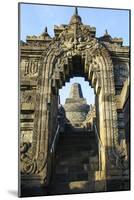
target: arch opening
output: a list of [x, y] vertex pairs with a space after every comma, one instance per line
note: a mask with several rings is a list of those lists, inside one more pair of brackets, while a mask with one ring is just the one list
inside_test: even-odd
[[[99, 142], [97, 136], [94, 131], [94, 124], [96, 120], [95, 98], [94, 89], [90, 87], [90, 82], [86, 81], [81, 77], [74, 77], [75, 78], [70, 78], [70, 83], [66, 83], [65, 86], [60, 89], [59, 90], [58, 94], [62, 95], [62, 97], [60, 95], [60, 101], [57, 102], [58, 112], [58, 123], [61, 124], [61, 129], [59, 134], [56, 148], [55, 153], [50, 181], [50, 185], [54, 183], [58, 178], [64, 182], [72, 181], [77, 182], [81, 180], [85, 181], [90, 179], [91, 185], [95, 178], [95, 174], [99, 169]], [[77, 183], [74, 187], [68, 186], [71, 192], [75, 192], [75, 186], [77, 189]], [[83, 186], [79, 186], [79, 190], [83, 190]], [[66, 85], [68, 85], [68, 89], [66, 89]], [[87, 98], [85, 98], [87, 93], [88, 93]], [[85, 91], [83, 92], [84, 87], [85, 87]], [[66, 98], [62, 98], [63, 96]]]
[[[118, 136], [124, 134], [118, 124], [122, 118], [122, 112], [124, 112], [120, 101], [122, 93], [122, 85], [118, 83], [118, 79], [116, 74], [118, 69], [118, 64], [116, 68], [116, 64], [119, 54], [116, 59], [112, 57], [111, 50], [114, 44], [119, 47], [119, 53], [122, 49], [122, 40], [114, 39], [110, 36], [110, 41], [109, 37], [105, 41], [105, 37], [97, 38], [95, 36], [95, 31], [94, 27], [86, 26], [82, 24], [81, 18], [78, 17], [77, 11], [68, 25], [66, 26], [62, 26], [62, 30], [57, 27], [56, 30], [56, 37], [52, 39], [47, 37], [49, 44], [42, 53], [38, 61], [34, 60], [26, 63], [24, 62], [26, 71], [25, 75], [26, 77], [29, 73], [36, 75], [38, 74], [35, 99], [35, 109], [33, 109], [34, 114], [32, 146], [26, 162], [24, 161], [22, 167], [25, 173], [37, 175], [41, 179], [46, 186], [48, 186], [50, 182], [50, 178], [53, 172], [55, 153], [56, 140], [58, 140], [59, 132], [65, 132], [60, 128], [63, 128], [65, 116], [62, 108], [59, 112], [59, 90], [73, 77], [84, 77], [85, 79], [94, 90], [95, 95], [96, 117], [97, 120], [88, 121], [89, 123], [83, 125], [83, 122], [77, 122], [75, 115], [70, 116], [68, 115], [69, 120], [71, 120], [71, 125], [76, 128], [77, 127], [85, 128], [88, 124], [90, 129], [96, 133], [98, 142], [97, 163], [97, 168], [92, 169], [93, 178], [95, 187], [94, 187], [93, 191], [106, 191], [108, 186], [109, 180], [113, 176], [119, 179], [118, 174], [128, 167], [125, 166], [126, 156], [125, 152], [121, 146], [123, 137]], [[76, 104], [71, 100], [67, 100], [73, 104], [71, 108], [83, 112], [86, 106], [81, 93], [76, 98], [82, 100], [83, 104], [82, 106], [73, 106]], [[125, 74], [121, 84], [124, 84], [127, 80], [128, 73], [123, 67], [120, 72]], [[107, 46], [107, 41], [111, 45], [109, 49]], [[93, 130], [91, 127], [92, 124], [96, 126]], [[96, 160], [90, 162], [95, 165]], [[98, 181], [101, 188], [97, 187]], [[45, 36], [49, 36], [45, 32]], [[36, 39], [34, 37], [33, 40], [37, 40], [37, 36]], [[73, 94], [70, 99], [73, 99]]]
[[70, 79], [69, 83], [66, 83], [59, 91], [59, 99], [60, 97], [59, 105], [60, 105], [64, 108], [66, 116], [67, 120], [68, 118], [68, 124], [69, 122], [72, 126], [81, 128], [83, 127], [87, 128], [92, 125], [88, 121], [87, 119], [90, 114], [91, 110], [95, 109], [95, 96], [94, 91], [90, 86], [88, 81], [85, 81], [83, 77], [75, 77], [74, 75], [74, 77]]

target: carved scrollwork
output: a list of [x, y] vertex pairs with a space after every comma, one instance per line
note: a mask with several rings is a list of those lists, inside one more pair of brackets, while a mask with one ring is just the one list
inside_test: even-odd
[[36, 172], [37, 167], [36, 160], [35, 160], [32, 158], [30, 150], [31, 150], [31, 144], [29, 143], [24, 143], [20, 145], [20, 158], [21, 164], [20, 162], [21, 166], [21, 172], [27, 174], [31, 174]]
[[[33, 150], [35, 154], [36, 150], [37, 141], [38, 137], [40, 128], [39, 127], [41, 122], [41, 117], [39, 109], [41, 99], [43, 99], [42, 92], [40, 95], [40, 88], [44, 87], [43, 83], [45, 78], [45, 70], [49, 65], [50, 69], [47, 69], [52, 72], [47, 74], [50, 79], [52, 76], [58, 80], [61, 81], [60, 73], [58, 72], [69, 73], [69, 69], [65, 72], [64, 70], [65, 63], [69, 66], [68, 60], [71, 60], [73, 56], [78, 55], [82, 55], [83, 51], [86, 56], [87, 61], [85, 62], [92, 64], [94, 67], [92, 71], [95, 77], [101, 86], [101, 79], [104, 77], [106, 84], [111, 78], [109, 74], [109, 80], [105, 80], [107, 79], [106, 73], [102, 78], [102, 73], [99, 66], [94, 64], [96, 63], [92, 63], [96, 56], [100, 56], [100, 52], [104, 53], [105, 51], [100, 43], [95, 38], [91, 38], [90, 31], [88, 28], [79, 25], [76, 29], [75, 35], [73, 27], [69, 27], [60, 34], [58, 39], [53, 39], [49, 46], [47, 50], [45, 48], [43, 55], [44, 59], [42, 63], [39, 71], [38, 80], [38, 86], [39, 90], [37, 92], [36, 107], [37, 109], [35, 113], [34, 130], [34, 145]], [[40, 173], [44, 168], [46, 164], [46, 160], [49, 155], [47, 155], [43, 152], [39, 152], [38, 159], [36, 162], [32, 160], [26, 160], [24, 170], [28, 171], [36, 168], [36, 173]], [[115, 149], [113, 148], [108, 151], [110, 161], [113, 165], [124, 166], [124, 154], [117, 153]], [[117, 126], [116, 121], [117, 123], [115, 107], [113, 103], [112, 108], [112, 126], [114, 127], [114, 131], [113, 135], [114, 135], [115, 144], [111, 144], [118, 148], [117, 139], [118, 134], [116, 128]], [[30, 69], [29, 63], [27, 63], [27, 68], [32, 74], [35, 70], [33, 66]], [[106, 86], [112, 94], [113, 93], [112, 89]], [[110, 70], [111, 63], [110, 61], [109, 66]], [[108, 55], [105, 56], [109, 59]]]
[[85, 26], [81, 24], [77, 24], [77, 25], [65, 27], [67, 28], [65, 29], [61, 32], [59, 36], [62, 46], [64, 49], [64, 50], [77, 48], [78, 49], [79, 47], [79, 51], [82, 47], [83, 49], [89, 41], [92, 40], [93, 40], [91, 36], [90, 29], [90, 27]]

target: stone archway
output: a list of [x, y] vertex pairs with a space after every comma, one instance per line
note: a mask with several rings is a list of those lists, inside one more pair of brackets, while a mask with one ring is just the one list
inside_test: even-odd
[[[87, 41], [84, 37], [84, 42], [80, 41], [81, 38], [79, 33], [79, 38], [71, 38], [74, 42], [69, 42], [62, 40], [63, 35], [62, 34], [58, 41], [53, 41], [53, 42], [47, 51], [43, 63], [41, 76], [41, 80], [39, 94], [40, 101], [38, 107], [42, 107], [38, 121], [38, 132], [40, 135], [40, 140], [34, 135], [35, 139], [33, 139], [37, 142], [36, 147], [36, 154], [39, 159], [41, 155], [46, 156], [48, 155], [46, 154], [49, 143], [51, 143], [51, 135], [56, 128], [56, 127], [53, 128], [49, 123], [51, 120], [56, 126], [56, 118], [51, 118], [53, 111], [53, 105], [56, 105], [58, 98], [58, 89], [62, 87], [62, 81], [66, 81], [66, 76], [70, 77], [70, 69], [64, 70], [69, 67], [69, 64], [73, 69], [73, 56], [80, 56], [85, 62], [84, 71], [84, 75], [91, 83], [92, 87], [94, 87], [97, 96], [99, 107], [99, 127], [100, 137], [104, 150], [100, 154], [101, 159], [100, 163], [100, 167], [101, 171], [100, 179], [106, 179], [106, 174], [108, 169], [111, 169], [112, 165], [116, 163], [115, 154], [117, 157], [118, 148], [118, 144], [116, 138], [118, 133], [117, 124], [117, 118], [114, 95], [115, 95], [113, 68], [112, 62], [108, 53], [106, 49], [95, 39], [88, 38]], [[43, 163], [39, 162], [38, 166], [40, 167]], [[108, 159], [113, 161], [113, 163], [109, 163]], [[62, 76], [65, 76], [65, 80], [62, 80]], [[81, 31], [81, 36], [85, 35]], [[65, 31], [65, 37], [67, 34]]]
[[51, 172], [49, 169], [51, 165], [51, 157], [49, 157], [49, 149], [52, 144], [58, 124], [57, 125], [58, 99], [58, 91], [71, 76], [80, 75], [90, 82], [91, 85], [94, 89], [96, 97], [96, 101], [98, 120], [97, 126], [98, 126], [101, 147], [99, 150], [99, 171], [96, 172], [96, 181], [102, 180], [102, 188], [97, 189], [100, 191], [107, 191], [107, 181], [109, 181], [113, 175], [118, 179], [118, 175], [120, 175], [124, 166], [123, 159], [125, 155], [118, 142], [118, 129], [117, 110], [115, 94], [114, 73], [112, 60], [106, 47], [93, 36], [93, 30], [89, 27], [83, 25], [80, 17], [76, 11], [67, 27], [59, 34], [58, 38], [54, 38], [47, 49], [43, 53], [41, 57], [41, 65], [39, 73], [36, 95], [36, 102], [35, 115], [33, 139], [30, 157], [29, 161], [25, 163], [23, 171], [30, 174], [36, 174], [44, 181], [46, 185], [49, 183], [49, 176]]

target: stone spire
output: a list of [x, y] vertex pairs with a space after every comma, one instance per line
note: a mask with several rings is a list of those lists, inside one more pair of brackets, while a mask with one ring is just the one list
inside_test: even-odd
[[44, 31], [41, 35], [44, 39], [45, 40], [51, 39], [50, 35], [48, 33], [47, 25], [44, 29]]
[[66, 114], [66, 116], [69, 121], [72, 125], [72, 126], [77, 127], [81, 127], [81, 126], [83, 122], [86, 118], [86, 116], [89, 111], [89, 105], [87, 103], [85, 98], [83, 98], [83, 96], [81, 86], [79, 83], [75, 83], [73, 84], [72, 84], [70, 92], [69, 98], [67, 98], [65, 104], [64, 103], [64, 107]]
[[112, 42], [112, 38], [110, 34], [109, 34], [107, 29], [106, 29], [103, 36], [98, 39], [101, 41], [108, 42]]
[[109, 35], [107, 30], [106, 28], [104, 36], [105, 35]]
[[72, 16], [69, 24], [71, 25], [76, 24], [82, 24], [82, 20], [80, 16], [78, 14], [78, 9], [79, 8], [75, 7], [75, 11], [73, 16]]
[[49, 36], [48, 31], [46, 26], [43, 33], [44, 36]]
[[79, 8], [75, 7], [75, 15], [78, 15], [78, 9]]
[[44, 32], [47, 33], [48, 33], [47, 28], [48, 27], [45, 27]]
[[75, 83], [71, 85], [70, 95], [69, 98], [70, 98], [76, 99], [83, 98], [83, 96], [81, 86], [79, 83]]

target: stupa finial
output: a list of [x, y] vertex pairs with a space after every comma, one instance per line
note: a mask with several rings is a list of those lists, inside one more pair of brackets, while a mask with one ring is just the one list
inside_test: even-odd
[[46, 25], [44, 32], [47, 33], [48, 31], [47, 32], [47, 27]]
[[75, 15], [78, 15], [78, 9], [79, 8], [75, 7]]
[[71, 17], [70, 24], [82, 24], [82, 22], [81, 18], [78, 13], [78, 8], [76, 6], [75, 9], [73, 16]]
[[107, 28], [105, 31], [105, 35], [109, 35], [108, 32]]

